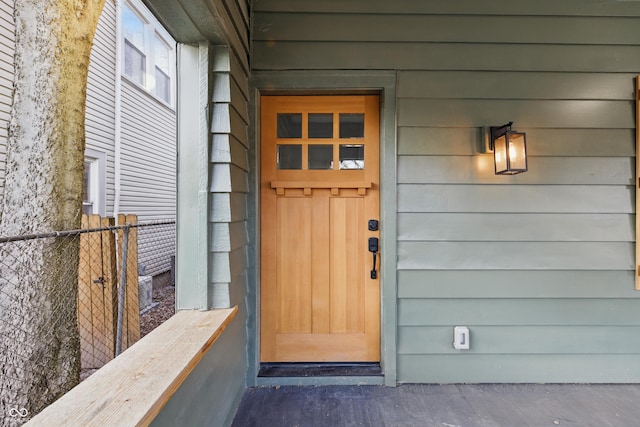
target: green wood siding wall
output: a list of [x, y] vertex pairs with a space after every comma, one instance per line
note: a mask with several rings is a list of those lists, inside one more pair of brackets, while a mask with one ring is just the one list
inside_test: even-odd
[[[635, 156], [634, 78], [640, 70], [640, 2], [556, 1], [477, 1], [439, 2], [338, 0], [310, 2], [276, 0], [255, 3], [252, 68], [261, 71], [296, 70], [397, 70], [397, 178], [387, 177], [387, 184], [397, 182], [398, 223], [382, 225], [397, 228], [398, 328], [398, 382], [640, 382], [640, 293], [634, 291]], [[510, 177], [494, 176], [492, 156], [481, 153], [482, 127], [502, 124], [514, 120], [514, 128], [526, 132], [530, 157], [528, 173]], [[453, 350], [453, 326], [467, 325], [471, 332], [471, 350]]]
[[245, 386], [243, 380], [245, 373], [244, 359], [238, 356], [243, 354], [246, 344], [244, 323], [236, 317], [223, 332], [213, 345], [150, 425], [154, 427], [197, 426], [215, 426], [226, 427], [231, 425], [242, 396]]
[[[246, 201], [248, 189], [248, 135], [249, 15], [248, 2], [241, 0], [225, 0], [221, 2], [214, 1], [226, 34], [227, 45], [213, 47], [213, 67], [210, 85], [212, 90], [210, 144], [208, 152], [210, 157], [208, 231], [210, 301], [209, 307], [239, 306], [239, 310], [236, 318], [204, 361], [201, 373], [192, 373], [199, 398], [193, 409], [201, 411], [202, 418], [191, 416], [194, 422], [190, 424], [230, 426], [246, 385], [247, 355], [247, 252], [247, 214]], [[194, 388], [186, 386], [185, 401], [192, 401]], [[190, 419], [179, 412], [177, 418], [181, 424]]]
[[[247, 279], [248, 275], [247, 248], [248, 137], [249, 13], [248, 2], [237, 0], [215, 0], [208, 3], [205, 11], [198, 9], [202, 4], [194, 1], [184, 5], [172, 1], [155, 3], [153, 9], [163, 15], [172, 34], [180, 42], [181, 66], [178, 123], [179, 145], [178, 203], [177, 306], [183, 309], [208, 309], [238, 305], [238, 314], [156, 419], [153, 425], [203, 425], [230, 426], [246, 385], [247, 357]], [[204, 36], [212, 42], [202, 41]]]
[[248, 191], [248, 109], [247, 105], [248, 89], [246, 70], [241, 66], [241, 62], [229, 47], [215, 47], [213, 51], [214, 60], [213, 69], [213, 93], [211, 134], [210, 213], [210, 240], [209, 245], [210, 279], [212, 289], [210, 306], [214, 308], [240, 305], [244, 313], [244, 297], [247, 287], [247, 226], [246, 195]]

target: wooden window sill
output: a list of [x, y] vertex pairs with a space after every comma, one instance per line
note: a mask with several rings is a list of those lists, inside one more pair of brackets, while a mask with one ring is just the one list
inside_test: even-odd
[[179, 312], [92, 375], [33, 418], [27, 425], [94, 426], [119, 425], [143, 426], [149, 425], [213, 344], [237, 313], [237, 307], [227, 309], [205, 311], [187, 310]]

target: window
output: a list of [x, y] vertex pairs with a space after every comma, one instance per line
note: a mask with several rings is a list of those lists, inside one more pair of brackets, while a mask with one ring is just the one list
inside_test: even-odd
[[93, 162], [85, 160], [84, 165], [83, 190], [83, 214], [90, 215], [94, 213], [94, 204], [93, 197], [95, 193], [93, 186], [94, 180], [92, 179], [93, 171]]
[[122, 14], [123, 56], [122, 74], [127, 78], [157, 98], [172, 106], [174, 100], [175, 74], [176, 63], [175, 54], [175, 42], [158, 22], [142, 4], [135, 1], [124, 5]]
[[[365, 146], [356, 140], [364, 138], [365, 120], [365, 113], [307, 113], [300, 112], [288, 113], [276, 113], [276, 134], [278, 139], [289, 140], [277, 145], [276, 160], [278, 170], [365, 170]], [[337, 147], [337, 159], [335, 159], [335, 147]], [[336, 129], [333, 122], [339, 124]], [[336, 169], [334, 160], [338, 160]], [[302, 124], [307, 123], [306, 129]], [[306, 156], [307, 162], [302, 161]]]
[[124, 61], [124, 74], [131, 78], [135, 82], [141, 85], [146, 84], [144, 79], [146, 72], [146, 57], [144, 53], [144, 21], [130, 8], [125, 5], [123, 13], [124, 49], [125, 60]]
[[154, 39], [155, 65], [155, 95], [169, 104], [171, 91], [170, 88], [171, 81], [170, 74], [170, 57], [171, 49], [161, 38], [156, 35]]

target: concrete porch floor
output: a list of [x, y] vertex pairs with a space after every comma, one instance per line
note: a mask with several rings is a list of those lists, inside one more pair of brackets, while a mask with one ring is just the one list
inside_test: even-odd
[[400, 427], [427, 426], [452, 427], [537, 426], [616, 426], [625, 427], [640, 426], [640, 385], [559, 385], [533, 384], [429, 385], [406, 384], [394, 388], [379, 386], [290, 386], [253, 388], [246, 390], [232, 426], [237, 427], [261, 426], [282, 427], [396, 426]]

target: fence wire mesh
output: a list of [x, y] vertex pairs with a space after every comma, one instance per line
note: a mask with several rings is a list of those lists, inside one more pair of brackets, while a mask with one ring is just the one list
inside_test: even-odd
[[175, 221], [157, 221], [137, 224], [135, 216], [122, 217], [116, 227], [113, 220], [96, 216], [84, 217], [82, 229], [25, 236], [0, 236], [0, 398], [0, 426], [21, 425], [80, 381], [80, 373], [98, 369], [140, 338], [141, 313], [153, 308], [152, 293], [154, 285], [164, 287], [173, 284], [173, 269], [175, 253]]

